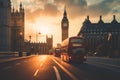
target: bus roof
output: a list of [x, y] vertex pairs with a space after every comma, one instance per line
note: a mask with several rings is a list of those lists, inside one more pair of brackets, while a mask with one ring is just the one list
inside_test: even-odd
[[84, 38], [80, 36], [73, 36], [68, 38], [66, 38], [63, 42], [62, 40], [61, 47], [63, 47], [68, 46], [69, 42], [70, 39], [75, 38]]

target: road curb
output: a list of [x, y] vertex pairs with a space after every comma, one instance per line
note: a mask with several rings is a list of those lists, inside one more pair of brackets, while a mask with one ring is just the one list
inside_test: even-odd
[[36, 55], [31, 55], [33, 56], [26, 56], [14, 58], [6, 59], [1, 60], [3, 59], [0, 60], [0, 64], [3, 63], [4, 63], [17, 60], [28, 58], [35, 56]]

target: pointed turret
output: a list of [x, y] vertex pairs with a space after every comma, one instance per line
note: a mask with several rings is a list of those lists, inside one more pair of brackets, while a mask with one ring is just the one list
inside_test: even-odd
[[64, 15], [63, 13], [64, 17], [67, 17], [66, 6], [64, 8]]
[[14, 14], [15, 9], [14, 8], [14, 6], [12, 11]]
[[65, 21], [69, 22], [68, 21], [66, 9], [66, 5], [64, 8], [63, 19], [62, 18], [63, 23]]
[[91, 22], [89, 19], [89, 16], [87, 16], [87, 17], [83, 23], [83, 25], [87, 25], [86, 26], [92, 23]]
[[89, 16], [87, 16], [87, 23], [91, 23], [90, 19], [89, 21]]
[[20, 8], [19, 9], [20, 13], [24, 13], [24, 9], [21, 2], [20, 3]]
[[116, 17], [117, 16], [113, 15], [113, 21], [110, 23], [118, 23], [116, 19]]
[[20, 10], [22, 10], [22, 3], [20, 1]]
[[104, 23], [102, 19], [102, 16], [100, 16], [100, 19], [98, 23], [101, 24], [103, 24]]

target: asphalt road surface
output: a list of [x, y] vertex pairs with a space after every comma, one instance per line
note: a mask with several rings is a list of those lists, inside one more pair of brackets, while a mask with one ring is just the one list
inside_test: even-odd
[[40, 56], [35, 56], [24, 59], [16, 60], [8, 62], [2, 63], [0, 63], [0, 80], [120, 80], [120, 66], [115, 64], [109, 63], [105, 63], [106, 61], [101, 62], [96, 58], [94, 61], [92, 58], [88, 58], [88, 60], [84, 63], [83, 64], [77, 63], [67, 63], [60, 60], [60, 58], [49, 55], [38, 55]]

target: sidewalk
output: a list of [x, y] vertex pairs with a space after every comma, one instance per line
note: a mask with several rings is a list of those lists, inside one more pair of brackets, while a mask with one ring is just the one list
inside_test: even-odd
[[115, 58], [103, 57], [98, 57], [92, 56], [88, 56], [88, 60], [91, 61], [101, 62], [104, 63], [108, 64], [112, 64], [120, 66], [120, 58]]
[[35, 56], [36, 55], [32, 55], [30, 56], [24, 56], [20, 57], [16, 56], [0, 56], [0, 63], [3, 63], [11, 61], [23, 59]]
[[95, 58], [100, 59], [111, 60], [115, 60], [120, 61], [120, 58], [115, 58], [103, 57], [92, 56], [88, 56], [88, 58]]

